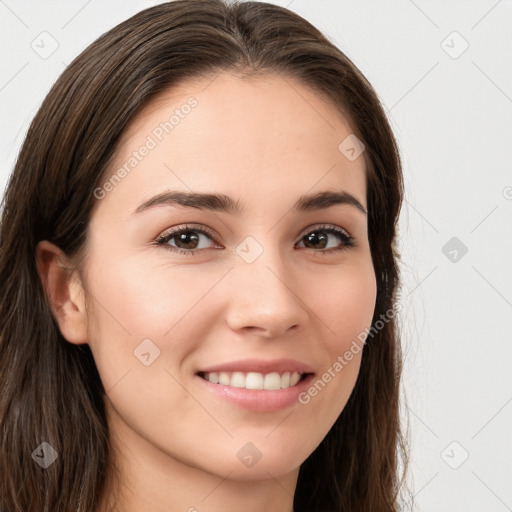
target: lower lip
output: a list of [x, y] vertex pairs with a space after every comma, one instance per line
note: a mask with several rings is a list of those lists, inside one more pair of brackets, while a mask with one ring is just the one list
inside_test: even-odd
[[308, 374], [303, 380], [298, 382], [295, 386], [278, 390], [257, 390], [233, 387], [227, 385], [215, 384], [208, 381], [196, 374], [196, 378], [205, 386], [207, 390], [226, 400], [243, 408], [258, 412], [273, 412], [284, 409], [298, 402], [298, 395], [306, 390], [309, 386], [315, 374]]

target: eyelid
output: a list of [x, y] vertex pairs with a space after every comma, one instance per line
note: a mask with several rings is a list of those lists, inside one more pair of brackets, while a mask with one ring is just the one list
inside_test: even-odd
[[304, 229], [300, 236], [299, 240], [303, 238], [307, 234], [312, 231], [319, 230], [317, 231], [324, 230], [331, 230], [340, 231], [344, 233], [348, 238], [353, 238], [351, 234], [344, 228], [340, 226], [333, 224], [314, 224]]
[[[179, 233], [183, 231], [195, 231], [206, 235], [211, 238], [214, 242], [218, 243], [217, 238], [215, 232], [206, 226], [198, 224], [188, 224], [180, 225], [176, 226], [165, 231], [160, 235], [159, 235], [155, 241], [157, 243], [163, 243], [162, 241]], [[190, 252], [194, 250], [190, 250], [186, 252]]]

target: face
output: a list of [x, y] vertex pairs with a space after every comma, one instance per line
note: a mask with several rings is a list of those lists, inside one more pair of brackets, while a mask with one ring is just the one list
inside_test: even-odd
[[[174, 461], [224, 477], [246, 480], [285, 475], [297, 469], [325, 437], [347, 402], [357, 379], [362, 354], [353, 345], [371, 324], [376, 298], [376, 284], [367, 235], [367, 216], [355, 203], [367, 207], [364, 157], [349, 160], [337, 147], [353, 131], [338, 113], [313, 92], [292, 79], [275, 76], [246, 80], [224, 73], [215, 79], [185, 83], [161, 94], [129, 125], [110, 170], [118, 176], [99, 189], [90, 224], [84, 284], [90, 298], [89, 341], [106, 392], [110, 426], [132, 451], [144, 451], [164, 464]], [[223, 201], [198, 202], [198, 196], [185, 205], [164, 198], [166, 192], [222, 195]], [[345, 193], [328, 206], [305, 201], [294, 207], [301, 197], [326, 192]], [[302, 380], [290, 387], [296, 370]], [[245, 389], [262, 386], [278, 389]], [[220, 208], [231, 201], [233, 208]]]

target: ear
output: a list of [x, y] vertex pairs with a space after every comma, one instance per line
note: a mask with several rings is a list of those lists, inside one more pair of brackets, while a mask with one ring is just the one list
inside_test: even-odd
[[56, 319], [63, 337], [68, 341], [74, 344], [83, 344], [88, 342], [87, 320], [85, 306], [85, 292], [78, 273], [69, 271], [69, 262], [60, 248], [48, 241], [44, 240], [38, 243], [36, 250], [36, 260], [37, 268], [50, 308]]

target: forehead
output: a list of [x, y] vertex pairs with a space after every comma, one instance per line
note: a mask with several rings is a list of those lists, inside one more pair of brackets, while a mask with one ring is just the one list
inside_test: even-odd
[[[339, 150], [339, 144], [353, 132], [341, 113], [315, 92], [295, 79], [278, 75], [267, 75], [246, 79], [225, 72], [217, 76], [187, 81], [163, 91], [146, 106], [132, 121], [124, 133], [110, 169], [111, 173], [123, 167], [130, 170], [111, 196], [142, 196], [162, 191], [163, 187], [193, 191], [223, 191], [240, 197], [242, 192], [267, 195], [271, 190], [288, 190], [291, 195], [300, 195], [315, 188], [341, 187], [355, 193], [364, 201], [366, 180], [364, 157], [351, 161]], [[135, 156], [143, 147], [149, 147], [143, 157]]]

